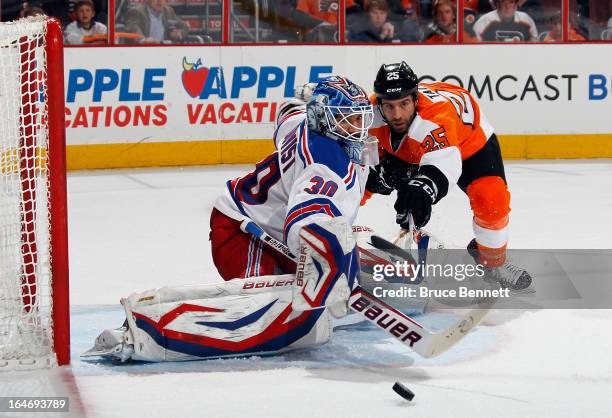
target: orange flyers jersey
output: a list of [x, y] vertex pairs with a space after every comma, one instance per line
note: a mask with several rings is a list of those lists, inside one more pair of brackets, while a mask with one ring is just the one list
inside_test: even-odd
[[[339, 0], [298, 0], [296, 8], [300, 11], [304, 12], [315, 18], [326, 21], [333, 25], [337, 24], [338, 20]], [[345, 7], [348, 8], [355, 6], [354, 0], [346, 0]]]
[[445, 173], [449, 181], [455, 183], [461, 172], [461, 161], [467, 159], [483, 147], [488, 139], [493, 133], [493, 129], [469, 92], [461, 87], [446, 83], [436, 82], [432, 83], [419, 83], [417, 113], [396, 151], [391, 145], [391, 128], [383, 119], [379, 110], [375, 111], [375, 121], [369, 133], [379, 139], [379, 151], [389, 153], [409, 163], [423, 165], [435, 165]]

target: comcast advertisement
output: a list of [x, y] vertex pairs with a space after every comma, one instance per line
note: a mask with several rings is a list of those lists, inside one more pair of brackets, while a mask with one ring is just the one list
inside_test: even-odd
[[66, 49], [65, 69], [67, 137], [69, 145], [151, 142], [263, 139], [270, 136], [278, 104], [292, 96], [296, 85], [316, 81], [329, 74], [344, 74], [371, 92], [373, 79], [381, 63], [407, 60], [423, 81], [446, 81], [466, 87], [475, 95], [498, 133], [504, 135], [567, 134], [610, 134], [609, 110], [612, 99], [612, 58], [606, 45], [510, 45], [504, 47], [504, 54], [491, 61], [494, 46], [478, 45], [457, 47], [432, 46], [378, 47], [364, 56], [363, 48], [351, 47], [268, 46], [220, 48], [210, 47], [126, 48]]

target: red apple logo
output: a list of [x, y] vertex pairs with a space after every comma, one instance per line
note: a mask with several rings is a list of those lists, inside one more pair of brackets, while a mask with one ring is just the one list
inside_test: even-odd
[[183, 85], [187, 93], [193, 98], [199, 97], [202, 91], [207, 79], [209, 71], [208, 67], [203, 67], [200, 58], [194, 63], [188, 63], [185, 56], [182, 63], [183, 67], [182, 77], [181, 75]]

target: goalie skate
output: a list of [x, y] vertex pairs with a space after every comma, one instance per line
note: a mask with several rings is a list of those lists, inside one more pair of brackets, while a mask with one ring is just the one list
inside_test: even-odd
[[116, 359], [125, 362], [130, 359], [134, 352], [133, 344], [129, 344], [129, 331], [127, 326], [122, 326], [116, 329], [108, 329], [103, 331], [95, 340], [94, 346], [81, 355], [83, 357], [99, 357]]

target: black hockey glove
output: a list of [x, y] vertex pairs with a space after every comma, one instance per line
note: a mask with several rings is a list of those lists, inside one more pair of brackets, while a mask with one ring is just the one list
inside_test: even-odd
[[386, 184], [392, 188], [398, 190], [400, 185], [408, 181], [413, 170], [417, 168], [417, 166], [406, 162], [390, 154], [386, 154], [381, 160], [380, 167], [380, 172]]
[[380, 164], [370, 168], [366, 184], [366, 190], [372, 193], [385, 195], [389, 195], [394, 189], [387, 184], [382, 174]]
[[432, 205], [436, 200], [436, 187], [431, 179], [423, 175], [418, 175], [400, 185], [398, 192], [398, 196], [394, 207], [396, 211], [396, 221], [402, 228], [409, 229], [408, 219], [410, 214], [412, 214], [416, 228], [420, 228], [426, 225], [431, 217]]

